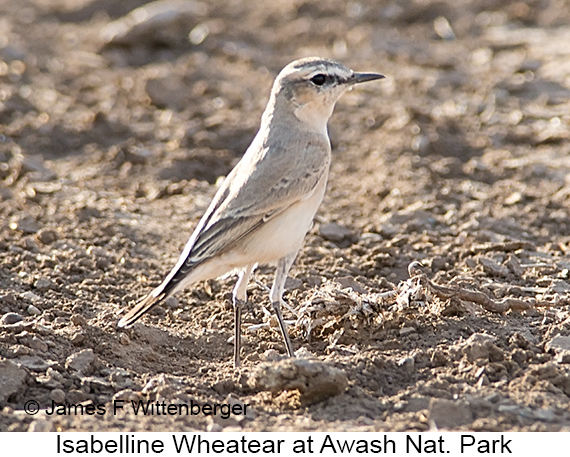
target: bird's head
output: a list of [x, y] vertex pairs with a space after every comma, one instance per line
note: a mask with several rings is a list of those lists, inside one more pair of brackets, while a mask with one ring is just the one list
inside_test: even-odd
[[285, 67], [276, 78], [272, 91], [272, 95], [275, 99], [277, 106], [281, 105], [292, 109], [296, 117], [309, 126], [319, 130], [326, 130], [326, 124], [331, 115], [337, 100], [344, 92], [359, 83], [384, 78], [382, 74], [372, 73], [359, 73], [353, 71], [341, 63], [330, 59], [312, 57], [294, 61]]

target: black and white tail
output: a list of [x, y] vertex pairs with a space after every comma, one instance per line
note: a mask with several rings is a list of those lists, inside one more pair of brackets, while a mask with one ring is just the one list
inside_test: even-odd
[[118, 327], [123, 328], [127, 328], [131, 326], [141, 317], [164, 299], [166, 294], [163, 292], [156, 295], [154, 290], [137, 303], [135, 307], [128, 312], [125, 316], [123, 316], [117, 324]]

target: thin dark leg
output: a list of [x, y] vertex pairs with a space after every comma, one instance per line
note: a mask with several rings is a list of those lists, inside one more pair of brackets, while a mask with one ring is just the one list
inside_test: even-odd
[[241, 324], [242, 306], [247, 300], [247, 284], [250, 276], [253, 269], [253, 265], [247, 265], [239, 274], [238, 280], [234, 288], [233, 293], [234, 321], [235, 326], [234, 331], [234, 366], [239, 368], [240, 364], [241, 336]]
[[240, 359], [241, 341], [241, 323], [242, 305], [242, 301], [238, 299], [234, 298], [233, 302], [234, 310], [234, 363], [234, 367], [239, 367], [241, 363]]
[[287, 352], [290, 357], [295, 357], [292, 344], [287, 330], [286, 324], [284, 321], [281, 311], [280, 302], [273, 302], [272, 304], [280, 327], [281, 333], [283, 337]]
[[270, 296], [275, 313], [277, 317], [281, 332], [283, 337], [287, 352], [290, 357], [294, 357], [294, 353], [290, 338], [281, 311], [281, 303], [286, 279], [290, 268], [295, 258], [296, 252], [279, 260], [275, 275], [275, 279], [270, 294]]

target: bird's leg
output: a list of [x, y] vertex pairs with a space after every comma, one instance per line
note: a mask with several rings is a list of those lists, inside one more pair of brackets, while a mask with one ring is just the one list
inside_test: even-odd
[[280, 328], [289, 357], [295, 357], [291, 341], [282, 315], [279, 301], [274, 301], [272, 304], [278, 320]]
[[234, 367], [239, 367], [241, 362], [240, 361], [241, 337], [241, 323], [242, 301], [234, 297], [233, 301], [234, 315]]
[[276, 271], [273, 285], [270, 293], [270, 297], [275, 313], [277, 317], [281, 332], [283, 337], [287, 352], [290, 357], [295, 357], [293, 347], [281, 311], [281, 305], [284, 288], [288, 272], [296, 256], [296, 252], [279, 260]]
[[247, 265], [239, 274], [238, 280], [233, 290], [232, 299], [234, 311], [234, 367], [240, 367], [241, 332], [241, 323], [242, 305], [247, 302], [247, 286], [249, 278], [253, 269], [253, 265]]

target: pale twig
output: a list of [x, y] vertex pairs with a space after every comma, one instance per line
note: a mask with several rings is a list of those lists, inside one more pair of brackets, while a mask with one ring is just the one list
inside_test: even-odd
[[445, 286], [437, 284], [430, 280], [424, 272], [423, 267], [418, 261], [414, 261], [408, 267], [408, 271], [411, 278], [415, 279], [432, 293], [442, 299], [449, 299], [454, 297], [464, 301], [475, 303], [479, 305], [488, 311], [498, 313], [504, 313], [510, 310], [526, 310], [541, 307], [550, 307], [555, 305], [553, 303], [537, 300], [533, 298], [525, 300], [509, 297], [497, 300], [491, 298], [483, 292], [476, 290], [467, 289], [456, 285], [450, 286]]

